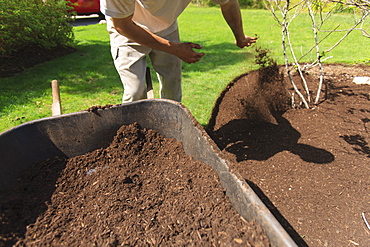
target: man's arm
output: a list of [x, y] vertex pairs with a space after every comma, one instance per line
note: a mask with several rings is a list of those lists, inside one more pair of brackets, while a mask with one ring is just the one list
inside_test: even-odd
[[239, 4], [238, 0], [229, 0], [226, 4], [222, 5], [221, 6], [222, 13], [225, 19], [232, 31], [236, 40], [236, 45], [241, 48], [250, 46], [253, 42], [254, 44], [258, 38], [256, 37], [250, 37], [245, 35], [243, 30], [242, 21]]
[[132, 16], [124, 18], [112, 18], [113, 24], [118, 33], [144, 46], [159, 50], [164, 51], [177, 56], [182, 60], [188, 63], [194, 63], [199, 61], [204, 55], [204, 53], [197, 53], [192, 49], [198, 49], [202, 48], [200, 45], [192, 43], [178, 43], [169, 41], [150, 32], [146, 30], [135, 24], [132, 20]]

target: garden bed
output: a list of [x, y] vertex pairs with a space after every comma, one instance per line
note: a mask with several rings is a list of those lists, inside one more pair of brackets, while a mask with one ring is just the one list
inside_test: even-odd
[[[243, 177], [259, 195], [270, 209], [300, 246], [370, 246], [370, 232], [361, 216], [363, 212], [370, 220], [370, 180], [370, 134], [370, 85], [357, 85], [352, 82], [355, 76], [370, 76], [370, 67], [361, 65], [353, 66], [336, 64], [324, 66], [327, 99], [323, 101], [314, 109], [291, 109], [290, 99], [286, 99], [286, 86], [291, 91], [289, 84], [282, 85], [279, 78], [263, 75], [259, 72], [252, 72], [233, 81], [221, 95], [216, 104], [208, 129], [210, 135], [230, 160], [235, 161], [231, 166], [233, 170], [239, 172]], [[307, 78], [311, 88], [318, 82], [318, 72], [313, 70]]]
[[[365, 225], [361, 213], [370, 211], [369, 180], [370, 175], [369, 162], [370, 151], [369, 138], [370, 106], [370, 89], [368, 85], [355, 85], [352, 81], [354, 76], [370, 76], [369, 66], [332, 64], [324, 66], [327, 99], [314, 109], [290, 109], [290, 99], [286, 100], [286, 93], [279, 83], [268, 84], [262, 94], [259, 84], [259, 75], [255, 73], [241, 76], [232, 82], [217, 101], [208, 131], [228, 159], [235, 162], [230, 165], [251, 185], [278, 219], [301, 246], [370, 246], [370, 232]], [[39, 189], [37, 198], [26, 191], [24, 199], [20, 201], [26, 205], [39, 205], [32, 208], [32, 213], [24, 212], [17, 216], [22, 227], [34, 221], [36, 217], [46, 209], [43, 199], [48, 199], [55, 188], [46, 185], [56, 181], [58, 175], [50, 176], [40, 173], [41, 182], [45, 182]], [[5, 70], [12, 72], [8, 76], [12, 75], [14, 66], [19, 66], [19, 71], [25, 68], [17, 56], [15, 62], [3, 64]], [[310, 78], [317, 84], [317, 72], [313, 71]], [[62, 168], [66, 163], [57, 163], [52, 166]], [[38, 58], [37, 53], [27, 57]], [[365, 214], [369, 220], [370, 214]], [[45, 172], [50, 168], [43, 168]]]

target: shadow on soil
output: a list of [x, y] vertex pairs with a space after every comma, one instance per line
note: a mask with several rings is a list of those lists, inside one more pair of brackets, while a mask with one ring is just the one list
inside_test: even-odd
[[282, 226], [287, 232], [296, 244], [301, 247], [308, 247], [307, 243], [305, 242], [301, 236], [297, 233], [293, 227], [282, 215], [269, 199], [257, 185], [252, 182], [247, 180], [246, 182], [258, 196], [267, 207], [274, 216], [279, 222]]
[[297, 155], [303, 160], [310, 163], [325, 164], [332, 162], [335, 158], [333, 154], [325, 150], [308, 145], [299, 143], [301, 135], [283, 115], [286, 110], [290, 108], [290, 96], [286, 88], [286, 83], [282, 74], [280, 74], [278, 66], [275, 65], [242, 75], [234, 79], [221, 93], [215, 104], [206, 130], [219, 147], [219, 148], [235, 155], [237, 162], [248, 160], [256, 160], [261, 161], [266, 160], [276, 154], [285, 150]]
[[335, 158], [333, 154], [325, 150], [308, 145], [299, 143], [300, 133], [295, 129], [291, 125], [282, 115], [277, 116], [275, 114], [275, 117], [277, 124], [262, 122], [258, 122], [242, 119], [233, 120], [217, 130], [217, 134], [216, 142], [222, 151], [224, 149], [227, 151], [236, 155], [237, 163], [246, 160], [257, 160], [259, 161], [266, 160], [276, 154], [285, 150], [297, 155], [303, 160], [307, 162], [319, 164], [324, 164], [332, 162]]
[[42, 213], [46, 211], [52, 195], [55, 190], [55, 185], [60, 173], [64, 168], [66, 163], [65, 159], [55, 159], [53, 162], [36, 164], [30, 169], [26, 171], [24, 175], [18, 179], [18, 184], [13, 189], [5, 191], [1, 191], [0, 196], [0, 219], [2, 223], [0, 230], [0, 246], [13, 246], [19, 239], [24, 237], [27, 229], [27, 226], [36, 222], [36, 220]]
[[[279, 72], [278, 67], [274, 66], [268, 67], [242, 75], [234, 79], [221, 93], [215, 104], [206, 130], [221, 150], [225, 151], [225, 155], [232, 154], [230, 159], [239, 162], [250, 160], [264, 161], [283, 151], [288, 151], [298, 156], [303, 160], [307, 162], [319, 164], [328, 164], [336, 159], [333, 154], [323, 149], [300, 143], [301, 133], [295, 129], [292, 125], [283, 115], [289, 107], [290, 98], [285, 85], [284, 78]], [[304, 247], [308, 246], [302, 238], [282, 215], [260, 188], [251, 181], [245, 180], [247, 182], [291, 237], [298, 245]], [[355, 141], [358, 146], [359, 138], [358, 137]]]
[[369, 145], [363, 136], [359, 135], [342, 135], [344, 136], [339, 136], [349, 144], [352, 145], [354, 150], [361, 154], [366, 154], [368, 158], [369, 156], [370, 158], [370, 149]]

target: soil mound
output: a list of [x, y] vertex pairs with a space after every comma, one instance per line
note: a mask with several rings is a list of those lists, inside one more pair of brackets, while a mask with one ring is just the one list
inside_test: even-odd
[[[370, 221], [370, 196], [369, 190], [370, 126], [370, 85], [355, 85], [352, 80], [356, 76], [370, 76], [370, 67], [362, 65], [353, 66], [334, 64], [324, 66], [324, 85], [319, 105], [312, 109], [292, 109], [288, 91], [292, 90], [290, 83], [277, 75], [276, 70], [270, 75], [261, 70], [242, 75], [230, 83], [217, 100], [208, 126], [207, 131], [228, 159], [232, 160], [231, 167], [244, 178], [260, 197], [296, 242], [301, 246], [370, 246], [370, 231], [366, 226], [363, 214]], [[319, 80], [319, 72], [315, 69], [305, 76], [311, 89], [315, 89]]]

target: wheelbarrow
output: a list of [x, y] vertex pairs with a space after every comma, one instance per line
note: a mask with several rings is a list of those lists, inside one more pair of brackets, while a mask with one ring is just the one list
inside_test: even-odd
[[85, 111], [44, 118], [26, 123], [13, 128], [0, 134], [0, 190], [7, 190], [16, 184], [17, 179], [27, 168], [40, 161], [57, 156], [65, 156], [69, 158], [87, 153], [96, 149], [107, 147], [113, 139], [118, 129], [123, 125], [127, 125], [137, 122], [141, 127], [155, 130], [165, 137], [174, 138], [183, 143], [184, 150], [189, 156], [210, 166], [217, 172], [222, 186], [226, 189], [226, 193], [233, 206], [242, 217], [249, 221], [254, 220], [262, 226], [270, 240], [272, 246], [298, 246], [252, 189], [240, 176], [229, 171], [228, 162], [221, 158], [220, 150], [184, 105], [174, 101], [153, 99], [151, 100], [143, 100], [91, 111]]

